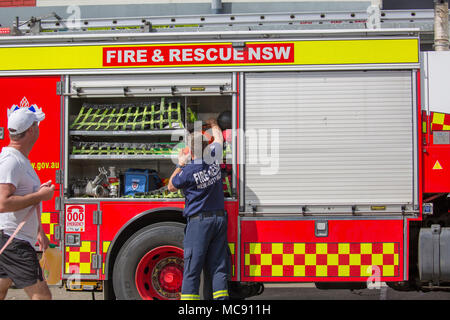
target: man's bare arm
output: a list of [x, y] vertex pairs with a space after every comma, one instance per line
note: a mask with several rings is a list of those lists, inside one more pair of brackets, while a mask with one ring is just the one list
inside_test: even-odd
[[49, 200], [53, 198], [53, 194], [55, 187], [54, 185], [45, 185], [40, 188], [39, 191], [26, 195], [22, 196], [14, 195], [16, 188], [11, 184], [0, 184], [0, 213], [7, 212], [17, 211], [31, 206], [39, 204], [39, 202]]

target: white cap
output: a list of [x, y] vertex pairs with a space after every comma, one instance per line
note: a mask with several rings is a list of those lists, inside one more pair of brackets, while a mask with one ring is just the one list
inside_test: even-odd
[[8, 111], [8, 130], [12, 129], [15, 130], [13, 134], [18, 134], [22, 133], [32, 126], [34, 122], [39, 122], [45, 119], [45, 115], [41, 109], [34, 105], [28, 108], [26, 107], [19, 107], [15, 105], [10, 109]]

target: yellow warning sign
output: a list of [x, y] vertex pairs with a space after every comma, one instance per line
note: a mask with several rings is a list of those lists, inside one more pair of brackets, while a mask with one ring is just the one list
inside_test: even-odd
[[443, 169], [441, 165], [438, 160], [437, 160], [434, 166], [433, 165], [433, 170], [439, 170]]

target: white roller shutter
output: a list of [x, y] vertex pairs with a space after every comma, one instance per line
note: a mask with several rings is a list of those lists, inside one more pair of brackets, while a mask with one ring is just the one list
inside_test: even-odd
[[[245, 168], [245, 200], [247, 204], [262, 205], [322, 205], [411, 204], [413, 200], [413, 111], [411, 71], [351, 71], [349, 72], [259, 73], [247, 74], [245, 82], [245, 129], [246, 133]], [[268, 151], [264, 151], [265, 137], [268, 142]], [[276, 152], [279, 148], [279, 161], [276, 165]], [[277, 138], [277, 129], [279, 138], [271, 144], [271, 137]], [[271, 151], [275, 156], [270, 160]], [[253, 136], [257, 132], [257, 142]]]

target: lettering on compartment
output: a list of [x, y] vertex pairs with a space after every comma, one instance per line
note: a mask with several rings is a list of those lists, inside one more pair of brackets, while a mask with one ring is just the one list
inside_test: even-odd
[[241, 50], [232, 47], [232, 44], [206, 44], [190, 45], [168, 46], [125, 47], [107, 47], [103, 48], [103, 67], [161, 65], [192, 65], [249, 64], [294, 63], [294, 43], [264, 43], [262, 44], [248, 44], [246, 48]]

